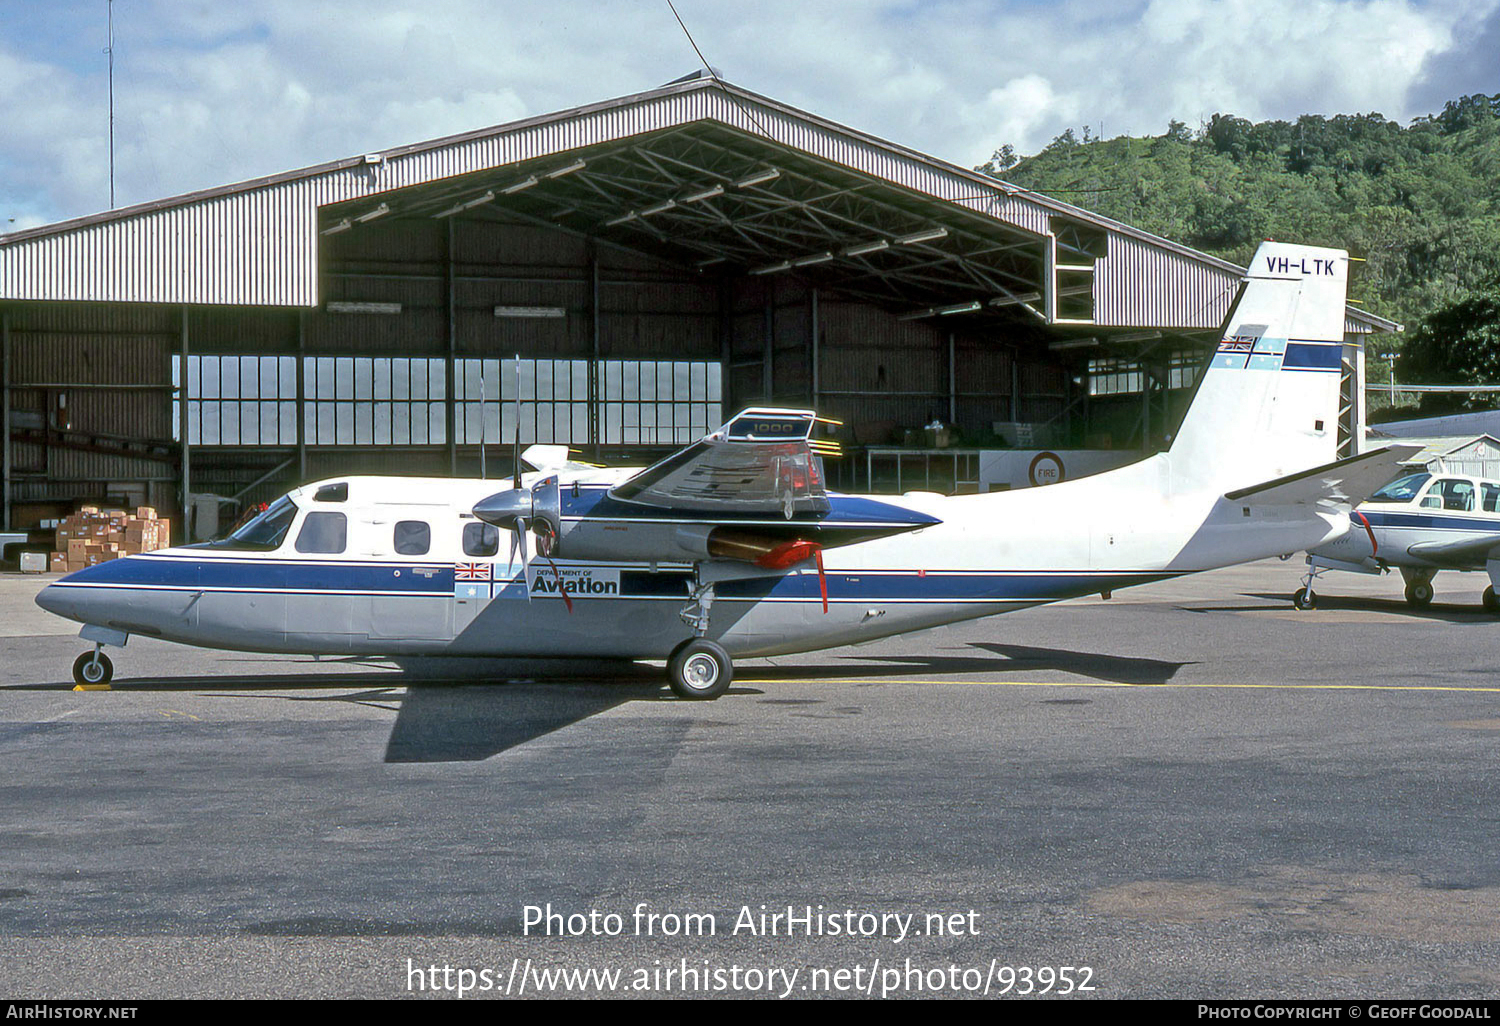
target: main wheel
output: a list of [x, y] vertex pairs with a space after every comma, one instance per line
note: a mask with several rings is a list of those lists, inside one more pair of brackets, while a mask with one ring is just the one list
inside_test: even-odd
[[732, 662], [726, 651], [714, 642], [699, 638], [688, 641], [675, 650], [668, 662], [669, 682], [673, 692], [681, 698], [689, 700], [717, 699], [727, 691], [732, 681], [733, 673]]
[[106, 685], [111, 681], [113, 674], [112, 661], [103, 653], [85, 652], [76, 659], [71, 670], [76, 684], [82, 686], [97, 686]]
[[1431, 605], [1434, 595], [1434, 589], [1430, 581], [1422, 580], [1414, 580], [1405, 587], [1405, 598], [1407, 603], [1415, 608], [1424, 609]]
[[1484, 609], [1491, 614], [1500, 615], [1500, 596], [1497, 596], [1493, 586], [1487, 586], [1482, 596], [1482, 604]]
[[1292, 600], [1295, 607], [1300, 610], [1309, 610], [1317, 608], [1317, 597], [1310, 587], [1299, 589], [1293, 593]]

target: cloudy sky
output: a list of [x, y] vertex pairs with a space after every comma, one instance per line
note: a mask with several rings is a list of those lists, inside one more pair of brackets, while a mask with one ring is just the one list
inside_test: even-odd
[[[1195, 127], [1219, 110], [1256, 120], [1309, 113], [1377, 112], [1402, 121], [1440, 109], [1447, 98], [1500, 91], [1500, 0], [755, 0], [675, 0], [705, 56], [733, 83], [963, 165], [979, 164], [1004, 142], [1030, 154], [1069, 126], [1108, 135], [1159, 135], [1174, 117]], [[125, 205], [485, 126], [651, 88], [697, 68], [698, 61], [664, 0], [114, 0], [116, 205]], [[106, 0], [0, 0], [0, 233], [109, 207]]]

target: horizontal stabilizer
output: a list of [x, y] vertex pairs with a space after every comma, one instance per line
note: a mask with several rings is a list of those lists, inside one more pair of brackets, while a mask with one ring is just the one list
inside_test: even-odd
[[1432, 563], [1450, 565], [1456, 567], [1470, 567], [1485, 563], [1491, 558], [1491, 554], [1500, 548], [1500, 534], [1491, 534], [1486, 537], [1473, 537], [1450, 541], [1436, 541], [1418, 542], [1408, 547], [1408, 554]]
[[1363, 501], [1396, 475], [1411, 456], [1421, 450], [1418, 445], [1394, 445], [1225, 494], [1225, 499], [1237, 502], [1248, 502], [1258, 505], [1346, 505], [1351, 507]]

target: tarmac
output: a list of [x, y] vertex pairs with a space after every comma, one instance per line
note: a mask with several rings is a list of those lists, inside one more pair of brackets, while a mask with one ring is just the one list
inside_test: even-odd
[[74, 692], [69, 665], [84, 646], [72, 626], [31, 605], [45, 578], [0, 576], [0, 995], [12, 998], [543, 996], [928, 996], [1065, 994], [1069, 998], [1492, 998], [1500, 994], [1500, 672], [1500, 623], [1478, 608], [1484, 575], [1439, 574], [1432, 608], [1409, 610], [1398, 577], [1326, 576], [1316, 612], [1290, 607], [1302, 565], [1272, 560], [846, 650], [740, 663], [731, 694], [711, 704], [675, 700], [651, 664], [337, 660], [200, 651], [135, 637], [118, 652], [110, 691]]

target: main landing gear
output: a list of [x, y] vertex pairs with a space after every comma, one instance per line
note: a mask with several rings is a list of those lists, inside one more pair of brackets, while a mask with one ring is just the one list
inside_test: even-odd
[[678, 697], [689, 700], [708, 700], [715, 699], [726, 693], [733, 679], [733, 668], [730, 656], [720, 645], [705, 638], [693, 638], [682, 643], [672, 653], [668, 662], [669, 683], [672, 690]]
[[706, 637], [714, 598], [714, 582], [704, 580], [696, 574], [688, 601], [679, 614], [684, 623], [694, 631], [695, 636], [679, 644], [670, 655], [668, 662], [669, 686], [678, 697], [689, 700], [713, 700], [727, 692], [733, 677], [732, 660], [724, 648]]
[[1431, 605], [1435, 592], [1432, 582], [1436, 571], [1424, 570], [1409, 570], [1403, 569], [1402, 573], [1406, 584], [1404, 593], [1406, 602], [1415, 609], [1426, 609]]
[[74, 662], [72, 672], [75, 684], [81, 687], [106, 687], [112, 679], [114, 670], [111, 659], [101, 651], [101, 645], [96, 644], [93, 651], [82, 653]]

